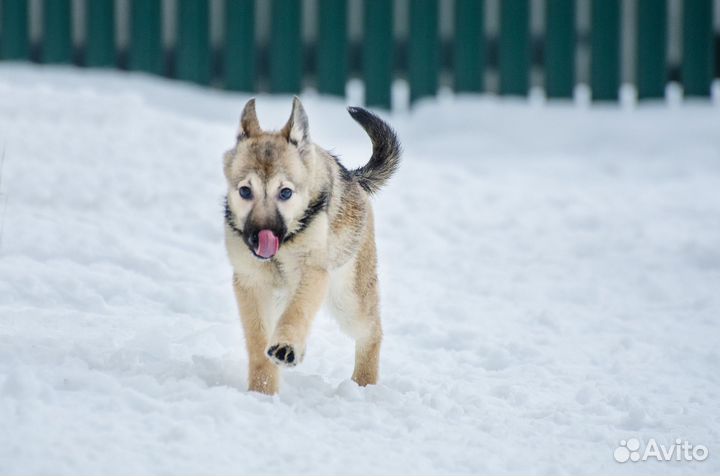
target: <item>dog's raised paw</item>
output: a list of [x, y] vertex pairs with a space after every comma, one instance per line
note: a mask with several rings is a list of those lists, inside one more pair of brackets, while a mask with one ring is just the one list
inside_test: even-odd
[[275, 364], [289, 367], [293, 367], [298, 364], [298, 359], [294, 349], [290, 344], [274, 344], [269, 347], [266, 352], [268, 358], [274, 362]]

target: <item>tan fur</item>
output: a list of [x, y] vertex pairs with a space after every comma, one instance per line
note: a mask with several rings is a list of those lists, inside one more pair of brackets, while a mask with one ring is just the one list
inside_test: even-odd
[[[278, 133], [262, 131], [257, 121], [254, 100], [250, 101], [243, 112], [237, 145], [225, 154], [224, 167], [228, 185], [226, 239], [228, 255], [234, 271], [233, 283], [246, 339], [249, 362], [248, 386], [250, 390], [270, 394], [278, 392], [278, 366], [293, 366], [303, 361], [312, 322], [322, 303], [326, 301], [343, 330], [355, 339], [355, 367], [352, 377], [360, 386], [377, 383], [382, 332], [379, 311], [379, 301], [372, 207], [367, 192], [343, 170], [334, 157], [310, 141], [307, 128], [307, 118], [297, 97], [288, 124]], [[285, 226], [292, 239], [281, 244], [278, 253], [270, 259], [262, 260], [254, 254], [248, 236], [252, 227]], [[321, 197], [327, 197], [325, 205], [303, 229], [303, 218]], [[291, 200], [278, 200], [278, 193], [284, 186], [294, 190]], [[249, 186], [254, 192], [251, 200], [241, 198], [238, 192], [240, 186]]]

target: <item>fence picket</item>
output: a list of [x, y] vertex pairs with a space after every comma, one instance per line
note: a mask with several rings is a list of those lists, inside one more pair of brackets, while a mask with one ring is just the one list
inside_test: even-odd
[[28, 5], [26, 0], [2, 0], [2, 21], [0, 24], [0, 58], [11, 60], [15, 60], [28, 59], [30, 55], [30, 50], [28, 30]]
[[256, 54], [256, 47], [254, 39], [255, 31], [255, 0], [225, 0], [225, 16], [224, 61], [224, 85], [226, 89], [253, 92], [255, 88]]
[[684, 0], [683, 5], [683, 24], [682, 80], [685, 96], [709, 96], [713, 77], [714, 42], [713, 33], [713, 0]]
[[382, 0], [364, 0], [363, 76], [365, 86], [365, 105], [391, 109], [391, 90], [394, 53], [393, 22], [393, 2]]
[[524, 96], [528, 93], [529, 79], [530, 51], [529, 23], [530, 19], [529, 0], [502, 0], [500, 4], [499, 61], [500, 93], [504, 95], [517, 95]]
[[317, 84], [319, 92], [339, 96], [345, 96], [345, 85], [347, 78], [347, 0], [320, 0], [318, 6], [319, 21], [318, 26], [317, 63]]
[[408, 65], [408, 74], [410, 85], [410, 101], [414, 102], [423, 97], [434, 96], [437, 90], [439, 63], [438, 12], [438, 0], [411, 0], [410, 7], [410, 27]]
[[71, 28], [71, 0], [45, 0], [43, 3], [43, 25], [41, 59], [43, 63], [71, 63], [73, 55]]
[[137, 70], [160, 75], [164, 70], [164, 63], [161, 32], [161, 0], [130, 0], [130, 34], [129, 57], [129, 69]]
[[453, 45], [453, 53], [454, 87], [456, 92], [478, 92], [484, 90], [485, 50], [484, 21], [484, 0], [456, 0], [454, 17], [455, 33]]
[[270, 46], [270, 91], [274, 93], [299, 93], [302, 85], [302, 57], [301, 18], [301, 2], [297, 0], [272, 0], [271, 7], [272, 24]]
[[91, 0], [86, 3], [86, 12], [85, 19], [86, 23], [85, 56], [85, 65], [93, 67], [114, 66], [116, 59], [115, 36], [115, 4], [114, 0]]
[[603, 101], [614, 101], [618, 99], [620, 78], [620, 0], [591, 0], [591, 71], [590, 80], [592, 99]]
[[546, 34], [544, 70], [545, 74], [545, 90], [548, 98], [572, 98], [575, 82], [575, 47], [576, 43], [575, 30], [575, 0], [546, 0]]
[[179, 0], [178, 4], [177, 13], [176, 72], [178, 79], [194, 82], [200, 84], [208, 84], [211, 76], [211, 59], [209, 33], [209, 3], [205, 0]]
[[637, 26], [636, 79], [638, 98], [660, 98], [664, 97], [665, 88], [667, 77], [666, 56], [667, 26], [667, 4], [665, 0], [637, 0]]

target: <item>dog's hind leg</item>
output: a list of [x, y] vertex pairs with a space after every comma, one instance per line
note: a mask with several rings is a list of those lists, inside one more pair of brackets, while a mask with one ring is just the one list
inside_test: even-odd
[[356, 275], [356, 282], [360, 292], [357, 293], [358, 301], [358, 313], [354, 318], [355, 338], [355, 364], [352, 379], [360, 386], [377, 383], [379, 370], [379, 359], [382, 336], [382, 329], [379, 311], [379, 301], [377, 281], [373, 264], [373, 271], [366, 276], [364, 271], [358, 271]]
[[248, 390], [268, 394], [275, 394], [278, 390], [279, 368], [266, 358], [265, 352], [268, 344], [268, 333], [267, 324], [262, 317], [263, 310], [255, 290], [249, 289], [243, 286], [234, 277], [233, 285], [244, 330], [249, 361], [248, 382]]
[[372, 324], [372, 331], [364, 338], [355, 340], [355, 364], [352, 378], [359, 386], [364, 386], [377, 383], [379, 375], [379, 359], [382, 336], [382, 332], [379, 317], [377, 317], [374, 324]]
[[333, 272], [329, 298], [330, 309], [343, 331], [355, 339], [355, 364], [352, 378], [360, 387], [377, 383], [379, 374], [379, 359], [382, 336], [382, 329], [379, 311], [379, 299], [374, 240], [371, 227], [369, 233], [357, 256], [352, 260]]

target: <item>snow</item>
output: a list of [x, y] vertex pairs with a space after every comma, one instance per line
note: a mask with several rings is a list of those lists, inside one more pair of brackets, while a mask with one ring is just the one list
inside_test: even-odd
[[[406, 151], [400, 172], [375, 200], [384, 334], [380, 385], [360, 389], [349, 379], [353, 363], [352, 342], [323, 311], [316, 321], [304, 364], [284, 372], [280, 395], [272, 397], [246, 392], [246, 356], [223, 244], [221, 153], [232, 145], [238, 115], [248, 97], [137, 75], [6, 64], [0, 68], [0, 145], [5, 151], [1, 186], [2, 240], [0, 247], [0, 473], [195, 474], [261, 474], [672, 473], [720, 473], [720, 141], [720, 107], [699, 103], [629, 107], [542, 104], [485, 97], [444, 97], [386, 117], [397, 129]], [[315, 141], [341, 155], [347, 166], [358, 166], [369, 158], [370, 141], [345, 112], [343, 102], [309, 93], [303, 97]], [[678, 437], [710, 448], [706, 461], [616, 463], [612, 452], [628, 437], [671, 445]], [[290, 111], [290, 97], [258, 97], [258, 113], [265, 128], [281, 127]]]

